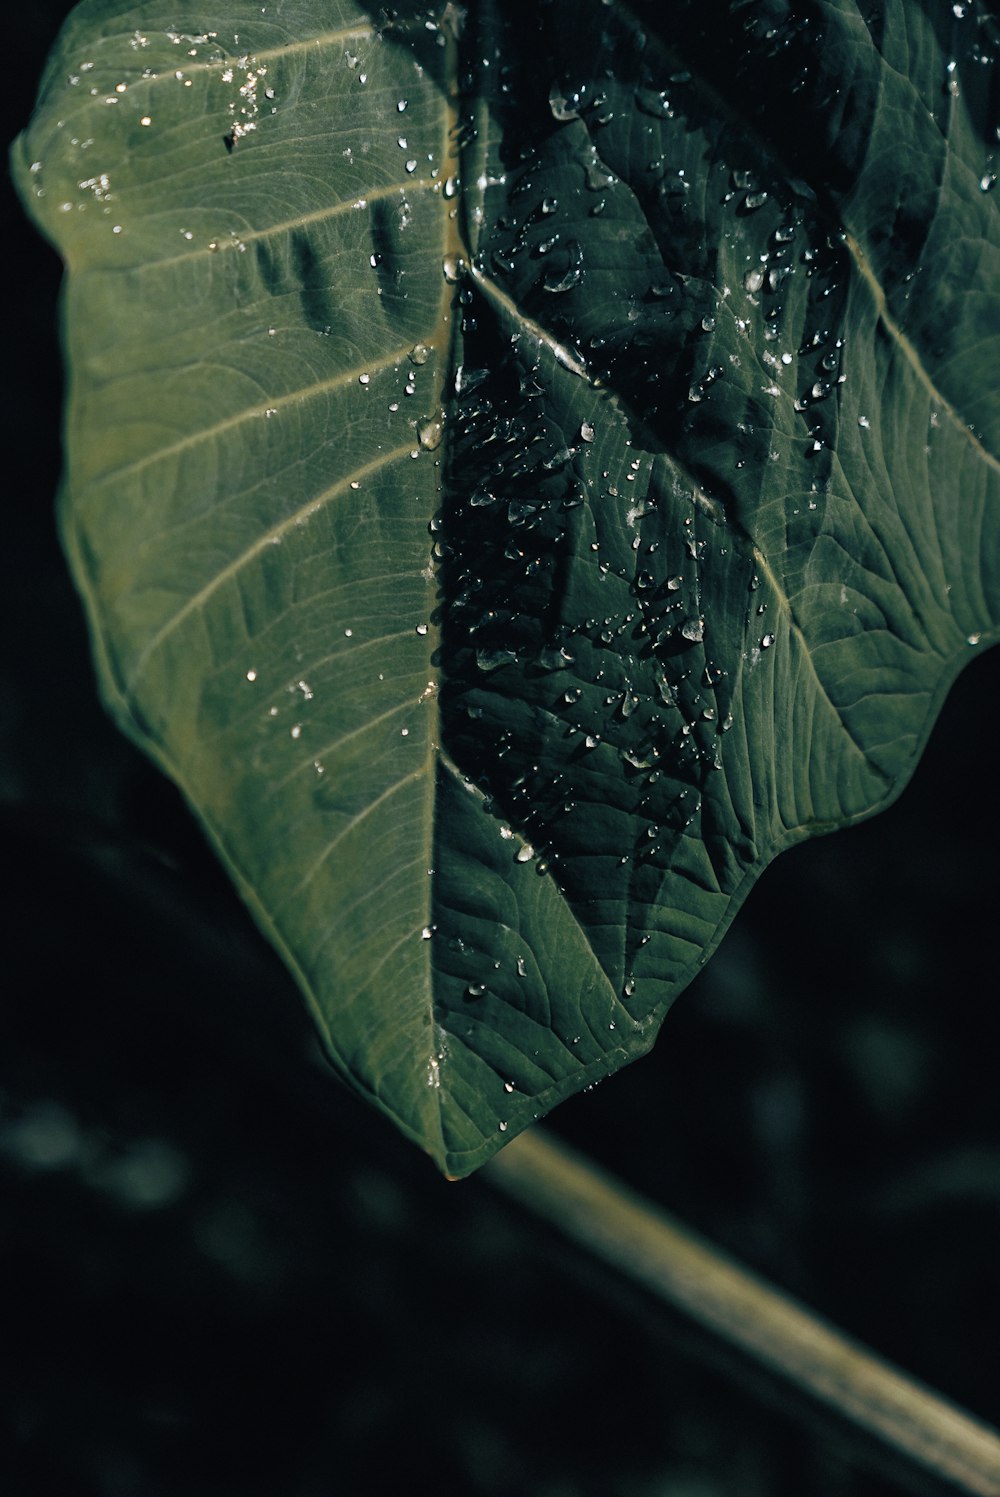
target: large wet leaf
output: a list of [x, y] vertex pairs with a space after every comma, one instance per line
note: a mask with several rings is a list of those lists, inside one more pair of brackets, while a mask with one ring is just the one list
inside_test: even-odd
[[756, 875], [782, 847], [885, 805], [911, 772], [949, 680], [1000, 619], [1000, 240], [996, 196], [996, 28], [983, 7], [913, 0], [621, 5], [584, 1], [371, 13], [347, 0], [89, 1], [67, 23], [15, 162], [24, 200], [65, 257], [69, 399], [64, 530], [112, 711], [184, 788], [260, 922], [297, 974], [338, 1068], [453, 1173], [466, 1173], [555, 1102], [648, 1050], [668, 1004], [712, 951]]

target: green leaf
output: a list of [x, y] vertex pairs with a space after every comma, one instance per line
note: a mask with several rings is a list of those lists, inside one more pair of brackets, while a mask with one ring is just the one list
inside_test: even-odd
[[670, 1002], [711, 953], [758, 873], [784, 847], [884, 806], [908, 779], [951, 678], [1000, 622], [1000, 250], [996, 182], [996, 24], [982, 5], [696, 0], [670, 7], [559, 1], [369, 12], [347, 0], [88, 1], [68, 20], [14, 161], [24, 202], [66, 259], [67, 471], [62, 513], [67, 549], [90, 616], [103, 691], [115, 716], [183, 788], [263, 928], [296, 973], [337, 1067], [452, 1174], [466, 1174], [553, 1104], [647, 1051]]

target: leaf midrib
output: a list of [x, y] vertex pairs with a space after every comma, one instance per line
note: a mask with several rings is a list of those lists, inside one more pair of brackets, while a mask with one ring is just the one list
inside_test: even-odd
[[[454, 28], [444, 26], [445, 56], [443, 73], [446, 92], [443, 99], [439, 200], [443, 219], [440, 259], [441, 290], [436, 331], [426, 340], [435, 350], [436, 398], [429, 416], [440, 412], [443, 423], [443, 438], [434, 455], [426, 454], [446, 472], [451, 444], [446, 416], [447, 391], [457, 362], [456, 353], [461, 335], [461, 316], [456, 303], [454, 284], [444, 272], [450, 257], [464, 264], [469, 258], [459, 222], [459, 193], [454, 200], [444, 197], [444, 184], [453, 178], [460, 180], [459, 116], [457, 104], [458, 38]], [[433, 680], [436, 690], [425, 692], [423, 698], [429, 716], [424, 793], [424, 931], [433, 931], [434, 906], [433, 871], [438, 788], [437, 771], [441, 753], [442, 729], [439, 695], [440, 668], [435, 666]], [[433, 939], [423, 939], [424, 985], [429, 1053], [426, 1072], [433, 1082], [439, 1155], [443, 1161], [450, 1153], [444, 1135], [444, 1105], [437, 1048], [435, 981]], [[439, 586], [438, 573], [428, 538], [427, 597], [426, 620], [435, 618]], [[434, 642], [429, 659], [440, 658], [440, 627], [429, 621], [428, 636]], [[440, 479], [435, 492], [440, 496]]]

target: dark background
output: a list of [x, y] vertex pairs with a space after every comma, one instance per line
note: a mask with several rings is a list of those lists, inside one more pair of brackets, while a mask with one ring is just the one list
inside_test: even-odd
[[[897, 1468], [875, 1470], [870, 1448], [528, 1219], [480, 1178], [451, 1185], [325, 1069], [293, 985], [258, 936], [173, 789], [110, 727], [95, 699], [83, 619], [57, 544], [52, 504], [59, 471], [58, 265], [21, 216], [8, 190], [5, 390], [9, 484], [0, 689], [0, 801], [8, 915], [0, 1035], [0, 1483], [8, 1497], [226, 1497], [396, 1493], [401, 1483], [455, 1493], [543, 1497], [842, 1497], [916, 1490]], [[914, 782], [897, 805], [870, 824], [788, 853], [765, 875], [712, 964], [671, 1013], [653, 1056], [558, 1111], [552, 1129], [846, 1329], [980, 1415], [1000, 1420], [1000, 1116], [996, 942], [1000, 651], [974, 658], [954, 689]], [[26, 121], [44, 57], [68, 4], [42, 0], [4, 17], [10, 65], [2, 100], [6, 140]]]

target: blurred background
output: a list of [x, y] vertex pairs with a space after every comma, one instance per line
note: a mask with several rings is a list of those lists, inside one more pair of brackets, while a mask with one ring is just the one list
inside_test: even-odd
[[[7, 1497], [317, 1497], [398, 1492], [402, 1471], [413, 1484], [463, 1494], [545, 1497], [842, 1497], [924, 1490], [867, 1445], [535, 1223], [479, 1177], [454, 1185], [344, 1089], [322, 1061], [296, 990], [252, 925], [174, 790], [111, 728], [95, 699], [84, 623], [56, 541], [53, 503], [59, 472], [58, 262], [22, 218], [8, 186], [5, 239], [10, 269], [3, 401], [10, 498], [0, 674], [0, 814], [8, 879], [4, 994], [0, 1009], [0, 1484]], [[788, 853], [766, 873], [714, 960], [669, 1016], [654, 1055], [557, 1111], [551, 1129], [843, 1328], [976, 1413], [1000, 1422], [1000, 1016], [996, 956], [1000, 653], [969, 657], [913, 783], [895, 807], [867, 825]], [[45, 55], [69, 5], [38, 0], [4, 17], [13, 57], [2, 99], [6, 141], [26, 122]]]

